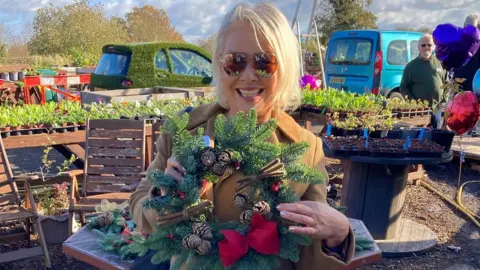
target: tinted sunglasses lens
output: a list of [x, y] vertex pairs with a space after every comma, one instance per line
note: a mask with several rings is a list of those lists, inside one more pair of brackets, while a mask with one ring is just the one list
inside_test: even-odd
[[278, 65], [277, 63], [277, 59], [274, 55], [264, 54], [266, 53], [262, 53], [258, 54], [255, 54], [254, 59], [254, 67], [256, 71], [259, 75], [265, 76], [269, 76], [273, 74], [276, 70]]
[[425, 46], [432, 47], [432, 44], [422, 44], [421, 47], [427, 47]]
[[232, 53], [224, 55], [223, 60], [223, 67], [226, 73], [231, 76], [235, 76], [240, 74], [240, 72], [244, 70], [247, 65], [247, 60], [245, 55], [240, 53]]

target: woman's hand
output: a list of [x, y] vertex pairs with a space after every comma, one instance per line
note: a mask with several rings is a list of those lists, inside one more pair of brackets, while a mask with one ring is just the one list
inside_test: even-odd
[[[183, 181], [183, 179], [186, 173], [185, 169], [176, 159], [172, 157], [167, 160], [167, 166], [164, 172], [166, 174], [171, 176], [179, 182]], [[200, 192], [200, 195], [203, 195], [205, 193], [206, 189], [210, 187], [212, 183], [203, 183], [203, 186]], [[160, 196], [164, 196], [166, 195], [168, 191], [162, 188], [160, 190]]]
[[350, 225], [347, 217], [328, 205], [329, 204], [313, 201], [301, 201], [295, 203], [281, 204], [277, 207], [282, 218], [305, 225], [305, 227], [295, 226], [290, 226], [289, 230], [293, 233], [301, 234], [309, 236], [315, 240], [325, 240], [328, 247], [332, 248], [336, 247], [342, 243], [348, 235], [350, 227]]
[[[176, 159], [172, 157], [167, 160], [167, 166], [164, 172], [166, 174], [171, 176], [178, 181], [183, 181], [183, 178], [186, 173], [185, 169], [179, 162], [175, 160]], [[167, 190], [166, 190], [162, 188], [160, 190], [160, 194], [161, 196], [165, 196], [167, 194]]]

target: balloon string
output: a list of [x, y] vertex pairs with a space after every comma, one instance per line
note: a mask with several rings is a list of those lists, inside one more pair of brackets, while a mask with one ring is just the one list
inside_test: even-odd
[[457, 183], [457, 188], [460, 188], [461, 178], [462, 170], [462, 166], [465, 161], [465, 155], [464, 146], [462, 145], [462, 141], [463, 135], [460, 135], [458, 141], [458, 145], [460, 150], [459, 167], [459, 171]]

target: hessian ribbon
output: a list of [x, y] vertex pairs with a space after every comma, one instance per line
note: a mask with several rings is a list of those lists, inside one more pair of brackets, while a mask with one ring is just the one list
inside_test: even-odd
[[260, 214], [253, 214], [250, 229], [246, 235], [242, 235], [238, 232], [234, 230], [222, 230], [221, 232], [224, 236], [226, 238], [218, 243], [220, 258], [224, 267], [227, 267], [233, 264], [247, 253], [250, 247], [257, 251], [259, 253], [267, 255], [278, 254], [280, 251], [280, 243], [277, 228], [277, 223], [265, 220]]

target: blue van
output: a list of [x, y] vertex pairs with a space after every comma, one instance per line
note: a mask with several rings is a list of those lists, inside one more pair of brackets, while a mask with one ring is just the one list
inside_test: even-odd
[[334, 33], [329, 41], [326, 53], [325, 69], [327, 86], [330, 87], [360, 94], [369, 93], [378, 94], [392, 98], [397, 97], [402, 97], [399, 91], [403, 71], [407, 63], [418, 56], [418, 43], [423, 33], [416, 32], [396, 31], [370, 30], [349, 30], [347, 31], [338, 31]]

